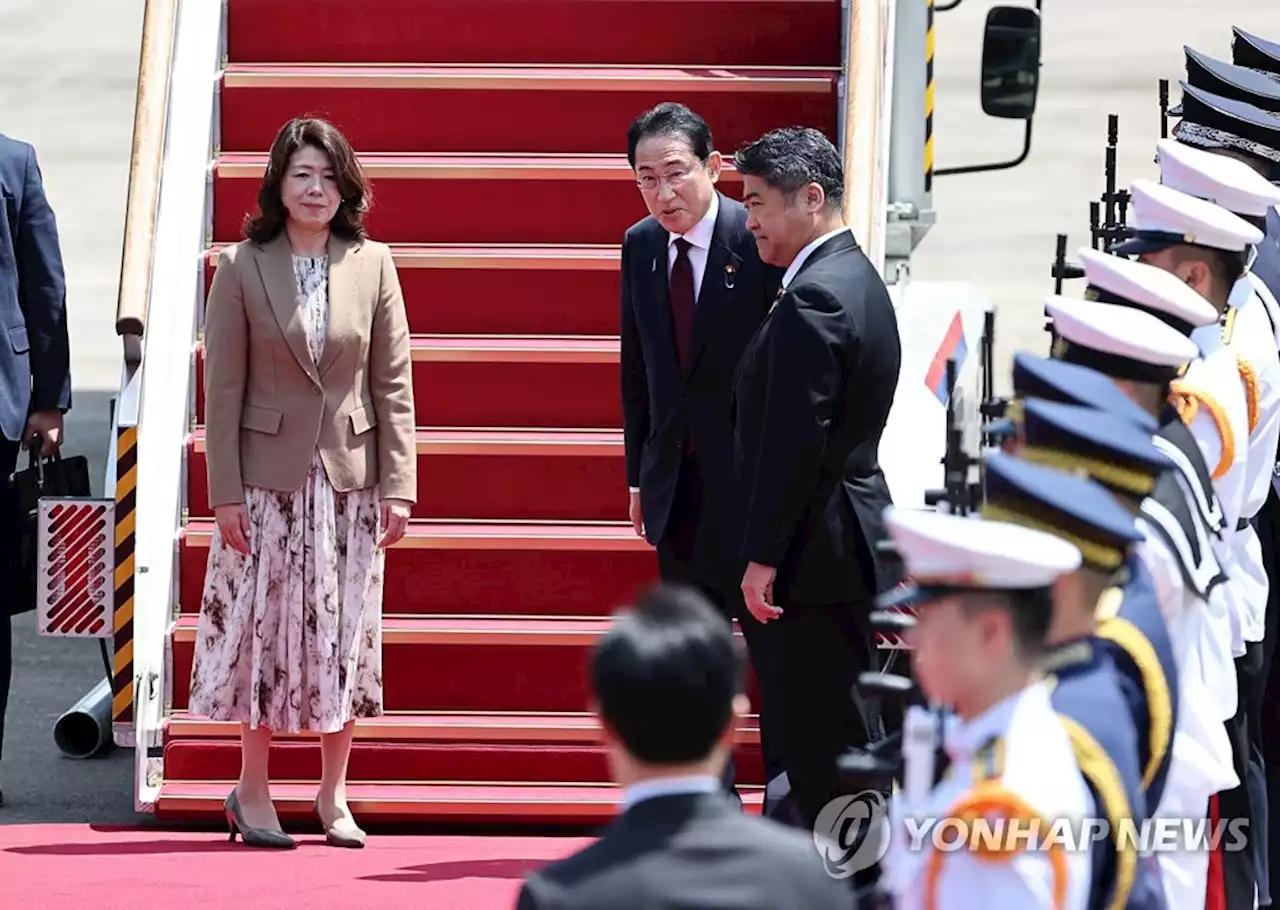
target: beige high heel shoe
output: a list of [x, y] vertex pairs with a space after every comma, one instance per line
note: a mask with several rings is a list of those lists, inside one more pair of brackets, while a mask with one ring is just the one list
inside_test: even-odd
[[318, 798], [313, 803], [313, 809], [324, 830], [327, 844], [336, 847], [359, 849], [365, 846], [367, 834], [357, 826], [354, 831], [339, 830], [325, 822], [320, 812]]

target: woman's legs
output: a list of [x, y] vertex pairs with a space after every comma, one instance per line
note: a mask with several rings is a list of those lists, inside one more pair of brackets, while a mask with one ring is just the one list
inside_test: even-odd
[[250, 827], [271, 830], [282, 830], [270, 796], [268, 769], [269, 748], [272, 738], [272, 729], [260, 727], [254, 728], [242, 723], [241, 728], [242, 756], [242, 766], [236, 789], [245, 824]]
[[321, 735], [322, 765], [322, 775], [316, 802], [321, 821], [327, 828], [334, 827], [343, 830], [356, 828], [347, 804], [346, 793], [346, 780], [354, 730], [354, 721], [349, 721], [340, 731]]

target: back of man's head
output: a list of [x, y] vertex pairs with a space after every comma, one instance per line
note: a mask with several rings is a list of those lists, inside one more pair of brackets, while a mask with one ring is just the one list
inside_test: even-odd
[[684, 765], [708, 760], [722, 738], [733, 715], [734, 700], [743, 686], [744, 659], [729, 622], [697, 591], [675, 586], [659, 586], [647, 592], [633, 609], [621, 613], [594, 649], [591, 667], [592, 687], [602, 721], [631, 757], [646, 765]]

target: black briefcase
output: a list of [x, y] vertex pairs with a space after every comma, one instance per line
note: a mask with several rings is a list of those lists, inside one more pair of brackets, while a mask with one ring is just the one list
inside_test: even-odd
[[38, 453], [40, 442], [36, 439], [30, 452], [29, 467], [14, 474], [12, 482], [14, 499], [20, 522], [15, 570], [17, 597], [11, 602], [9, 612], [11, 616], [33, 611], [37, 606], [38, 544], [38, 506], [43, 497], [89, 497], [91, 493], [88, 459], [83, 455], [64, 458], [58, 453], [43, 458]]

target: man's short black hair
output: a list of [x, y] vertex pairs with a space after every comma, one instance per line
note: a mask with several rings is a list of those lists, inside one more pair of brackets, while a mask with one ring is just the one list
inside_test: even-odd
[[705, 120], [685, 105], [674, 102], [663, 102], [637, 116], [628, 129], [628, 160], [634, 170], [636, 160], [636, 151], [640, 142], [646, 138], [661, 137], [676, 138], [685, 142], [694, 156], [700, 161], [706, 162], [713, 150], [711, 129]]
[[1015, 646], [1021, 659], [1030, 664], [1042, 656], [1053, 616], [1052, 588], [1035, 589], [995, 590], [976, 592], [966, 597], [961, 609], [966, 615], [971, 617], [986, 610], [997, 609], [1009, 616]]
[[844, 176], [840, 153], [827, 137], [817, 130], [803, 127], [789, 127], [771, 131], [740, 149], [735, 155], [735, 168], [740, 174], [762, 178], [769, 187], [778, 189], [789, 198], [811, 182], [823, 188], [829, 208], [840, 208], [844, 194]]
[[743, 689], [744, 659], [729, 622], [699, 591], [677, 586], [661, 585], [646, 592], [632, 610], [620, 614], [594, 649], [591, 666], [592, 686], [602, 716], [634, 757], [649, 764], [684, 764], [708, 759], [731, 717], [733, 699]]

